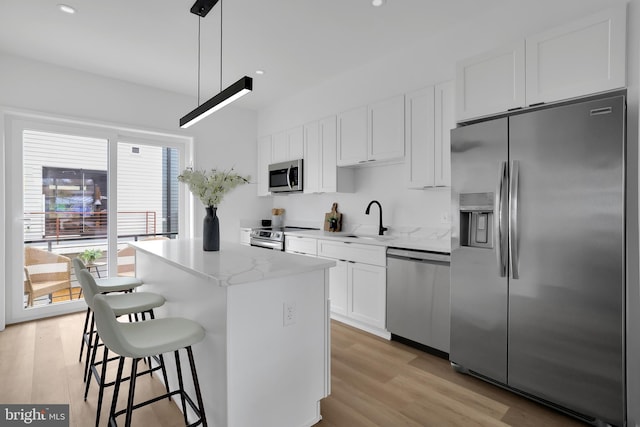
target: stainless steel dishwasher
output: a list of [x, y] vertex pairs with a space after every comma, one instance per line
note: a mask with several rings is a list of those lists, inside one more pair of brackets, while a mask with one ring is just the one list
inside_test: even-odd
[[450, 314], [450, 254], [393, 248], [388, 248], [387, 253], [387, 327], [393, 338], [401, 341], [405, 340], [425, 346], [427, 351], [435, 349], [437, 354], [447, 358], [449, 352]]

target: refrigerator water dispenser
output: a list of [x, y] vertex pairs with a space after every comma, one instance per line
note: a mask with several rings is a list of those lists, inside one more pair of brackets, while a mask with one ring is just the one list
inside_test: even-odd
[[482, 248], [493, 248], [493, 226], [494, 204], [494, 193], [470, 193], [460, 194], [460, 201], [459, 206], [460, 213], [459, 217], [461, 222], [460, 227], [461, 246], [477, 247]]

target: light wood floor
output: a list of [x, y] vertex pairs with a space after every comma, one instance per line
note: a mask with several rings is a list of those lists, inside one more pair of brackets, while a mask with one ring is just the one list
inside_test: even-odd
[[[316, 427], [401, 426], [521, 426], [569, 427], [583, 425], [561, 414], [476, 379], [453, 372], [447, 361], [400, 344], [384, 340], [333, 321], [332, 326], [332, 395], [321, 402], [323, 419]], [[8, 326], [0, 335], [0, 403], [70, 403], [71, 427], [86, 427], [94, 424], [97, 389], [93, 383], [87, 402], [83, 401], [82, 364], [78, 363], [79, 341], [85, 313], [64, 316]], [[134, 426], [183, 426], [182, 416], [175, 403], [164, 400], [134, 412]], [[136, 394], [140, 400], [159, 394], [164, 390], [161, 384], [148, 376], [139, 378]], [[104, 398], [103, 421], [111, 398], [111, 388], [108, 388]], [[118, 407], [125, 406], [123, 399]]]

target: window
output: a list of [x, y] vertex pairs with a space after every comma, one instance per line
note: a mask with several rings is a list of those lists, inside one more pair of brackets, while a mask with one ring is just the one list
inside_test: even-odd
[[80, 306], [80, 288], [69, 260], [88, 250], [95, 250], [100, 256], [91, 265], [91, 273], [99, 277], [134, 274], [133, 264], [135, 259], [127, 245], [129, 241], [153, 238], [174, 238], [188, 229], [188, 196], [178, 191], [177, 175], [184, 166], [190, 148], [190, 139], [171, 135], [123, 130], [76, 123], [72, 125], [51, 120], [29, 119], [8, 114], [10, 125], [7, 154], [8, 200], [6, 212], [11, 221], [24, 223], [23, 230], [11, 229], [7, 234], [7, 318], [10, 323], [77, 310]]

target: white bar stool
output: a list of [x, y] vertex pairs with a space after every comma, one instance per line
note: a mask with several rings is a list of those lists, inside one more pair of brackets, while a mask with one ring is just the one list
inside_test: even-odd
[[[148, 292], [137, 292], [133, 293], [114, 293], [103, 295], [116, 316], [135, 314], [141, 313], [144, 321], [144, 313], [148, 312], [153, 319], [154, 317], [153, 309], [162, 306], [165, 302], [165, 298], [161, 295]], [[99, 343], [99, 333], [91, 334], [93, 341], [88, 344], [88, 349], [92, 349], [90, 360], [88, 354], [85, 369], [85, 387], [84, 398], [86, 402], [92, 376], [96, 378], [99, 388], [96, 413], [96, 427], [98, 426], [101, 411], [104, 388], [115, 384], [114, 382], [106, 383], [106, 369], [108, 361], [116, 359], [108, 359], [108, 347], [104, 347], [102, 362], [96, 362], [96, 356]], [[78, 280], [84, 292], [87, 304], [93, 311], [93, 303], [95, 295], [99, 294], [99, 288], [95, 279], [88, 270], [80, 270], [78, 274]], [[147, 362], [149, 369], [141, 374], [150, 373], [161, 368], [165, 385], [168, 383], [164, 361], [161, 354], [157, 359], [158, 367], [151, 368], [151, 359]], [[97, 365], [101, 365], [101, 373], [98, 373]]]
[[[179, 393], [185, 422], [189, 427], [198, 425], [207, 426], [203, 403], [198, 380], [191, 346], [201, 341], [205, 337], [205, 332], [201, 325], [193, 321], [182, 318], [166, 318], [130, 323], [121, 323], [116, 320], [116, 316], [105, 295], [95, 295], [93, 302], [93, 309], [98, 332], [105, 345], [120, 356], [116, 380], [109, 418], [109, 425], [116, 426], [116, 417], [126, 413], [125, 427], [130, 427], [133, 410]], [[142, 359], [168, 352], [174, 352], [179, 385], [179, 389], [134, 405], [134, 399], [138, 362]], [[125, 358], [133, 358], [130, 379], [127, 408], [116, 412], [117, 401]], [[187, 394], [184, 389], [179, 353], [182, 348], [186, 349], [189, 360], [198, 406], [193, 401]], [[196, 422], [189, 424], [187, 417], [186, 402], [199, 418]]]
[[[108, 278], [100, 278], [96, 282], [100, 288], [100, 293], [119, 292], [130, 292], [137, 287], [143, 284], [142, 280], [135, 277], [110, 277]], [[94, 328], [94, 321], [92, 316], [90, 307], [87, 307], [87, 310], [85, 318], [79, 358], [80, 363], [82, 360], [82, 356], [85, 344], [87, 345], [87, 361], [89, 356], [89, 346]], [[79, 276], [79, 272], [87, 269], [85, 263], [78, 257], [76, 257], [72, 260], [76, 277], [77, 279]], [[89, 321], [91, 317], [91, 324], [89, 328]]]

